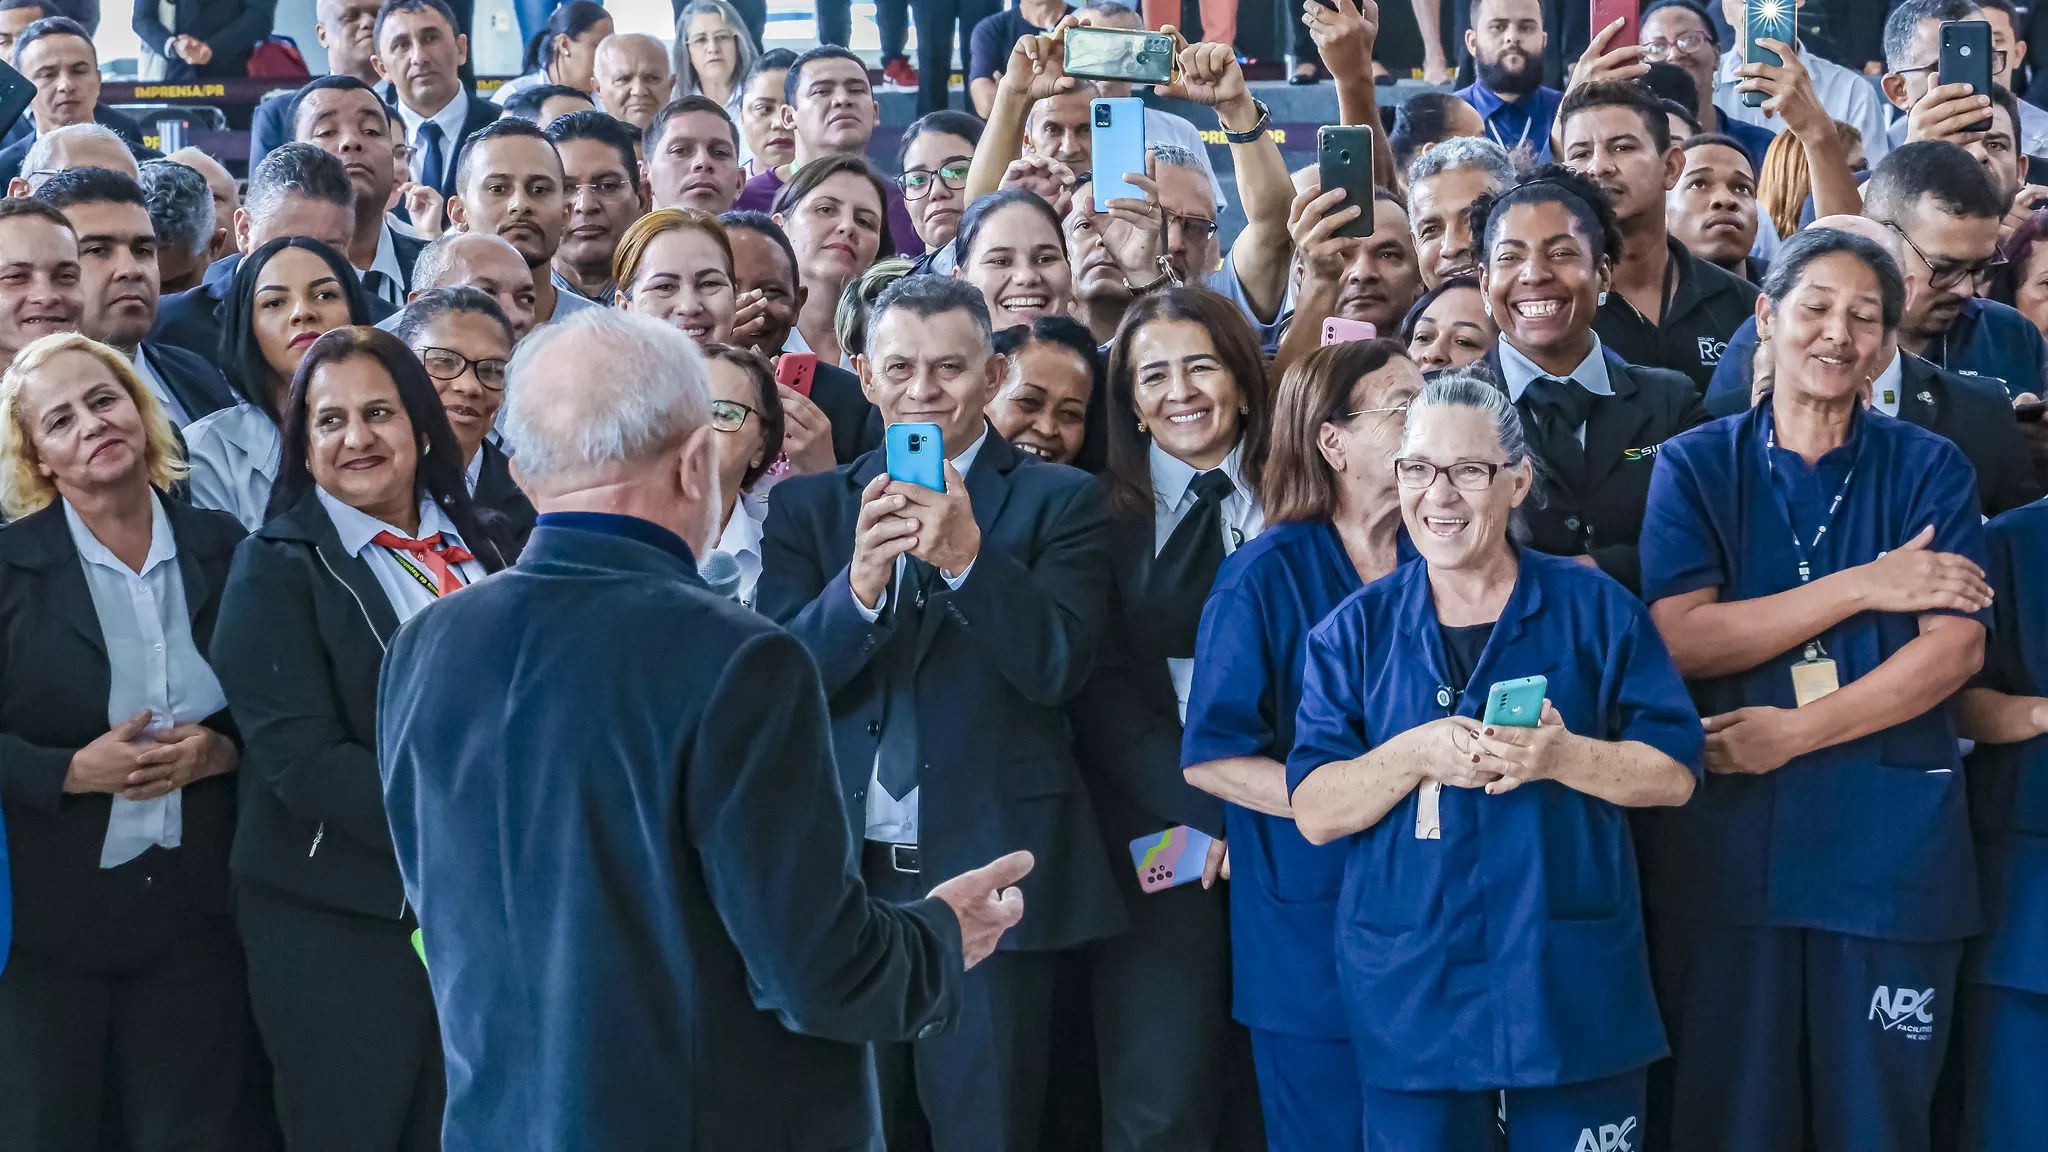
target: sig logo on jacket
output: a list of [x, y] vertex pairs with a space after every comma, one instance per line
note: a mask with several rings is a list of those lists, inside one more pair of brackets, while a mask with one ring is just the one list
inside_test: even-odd
[[1632, 1116], [1617, 1124], [1603, 1124], [1596, 1129], [1590, 1127], [1583, 1129], [1572, 1152], [1635, 1152], [1636, 1145], [1633, 1140], [1638, 1122], [1636, 1117]]
[[1934, 988], [1919, 990], [1903, 987], [1894, 990], [1880, 984], [1873, 992], [1867, 1018], [1879, 1022], [1883, 1030], [1899, 1032], [1914, 1039], [1927, 1040], [1932, 1035]]
[[1696, 338], [1700, 358], [1699, 363], [1704, 366], [1717, 365], [1727, 348], [1727, 340], [1716, 340], [1709, 336], [1700, 336]]

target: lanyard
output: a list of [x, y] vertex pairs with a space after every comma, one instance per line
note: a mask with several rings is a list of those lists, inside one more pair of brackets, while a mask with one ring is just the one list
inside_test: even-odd
[[[411, 576], [427, 590], [434, 598], [440, 598], [441, 592], [438, 583], [429, 577], [405, 558], [398, 550], [386, 548], [386, 552]], [[456, 571], [452, 564], [449, 570]], [[461, 578], [457, 571], [457, 579]]]
[[1828, 507], [1810, 545], [1801, 542], [1788, 499], [1775, 485], [1775, 464], [1773, 454], [1775, 446], [1775, 424], [1767, 429], [1766, 462], [1771, 476], [1771, 490], [1780, 507], [1791, 535], [1797, 563], [1798, 577], [1802, 585], [1810, 581], [1812, 569], [1811, 552], [1818, 549], [1846, 496], [1860, 460], [1860, 449]]
[[1523, 109], [1525, 118], [1521, 135], [1514, 145], [1508, 145], [1490, 116], [1486, 122], [1486, 129], [1493, 141], [1507, 151], [1512, 152], [1524, 145], [1533, 126], [1534, 116]]

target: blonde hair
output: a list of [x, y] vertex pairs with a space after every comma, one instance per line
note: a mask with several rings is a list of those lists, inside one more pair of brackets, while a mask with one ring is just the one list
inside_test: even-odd
[[673, 207], [651, 211], [643, 215], [627, 228], [616, 247], [613, 262], [613, 278], [619, 292], [630, 297], [630, 287], [638, 272], [647, 247], [658, 236], [672, 231], [699, 230], [711, 237], [725, 257], [725, 269], [730, 277], [734, 274], [734, 263], [730, 241], [725, 228], [714, 215], [695, 208]]
[[43, 509], [56, 498], [56, 483], [40, 471], [21, 398], [29, 376], [65, 352], [83, 352], [104, 365], [137, 408], [145, 434], [144, 463], [151, 486], [164, 491], [185, 477], [188, 471], [175, 431], [161, 404], [143, 383], [128, 359], [115, 349], [76, 333], [58, 333], [39, 338], [21, 349], [0, 378], [0, 510], [15, 520]]
[[[1800, 229], [1804, 206], [1812, 191], [1810, 170], [1805, 146], [1792, 133], [1781, 131], [1773, 140], [1763, 157], [1757, 183], [1757, 198], [1759, 209], [1769, 216], [1781, 239], [1788, 239]], [[1861, 132], [1855, 127], [1835, 120], [1833, 126], [1838, 140], [1846, 152], [1852, 152], [1862, 144]]]

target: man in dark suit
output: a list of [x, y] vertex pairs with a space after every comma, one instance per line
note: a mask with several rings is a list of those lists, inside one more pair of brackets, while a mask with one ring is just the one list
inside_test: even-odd
[[100, 168], [81, 168], [58, 173], [42, 184], [35, 197], [65, 214], [78, 238], [82, 308], [78, 327], [82, 334], [118, 349], [132, 360], [140, 376], [179, 428], [235, 402], [223, 376], [208, 360], [176, 347], [142, 343], [156, 321], [159, 300], [154, 228], [139, 185], [125, 175]]
[[[14, 66], [38, 89], [28, 112], [39, 135], [74, 123], [98, 122], [120, 136], [140, 156], [145, 151], [140, 128], [130, 118], [99, 105], [100, 79], [96, 49], [86, 29], [66, 17], [52, 17], [31, 23], [15, 41]], [[21, 174], [23, 162], [36, 137], [30, 135], [0, 150], [0, 182]]]
[[873, 307], [866, 354], [856, 359], [865, 389], [891, 423], [930, 424], [906, 450], [944, 487], [891, 480], [881, 450], [831, 472], [787, 479], [775, 489], [765, 530], [757, 607], [801, 640], [819, 663], [830, 699], [841, 797], [864, 846], [863, 871], [872, 890], [905, 899], [992, 850], [1027, 848], [1037, 862], [1027, 893], [1035, 914], [966, 985], [959, 1032], [882, 1048], [877, 1053], [892, 1144], [928, 1126], [935, 1149], [1035, 1149], [1049, 1058], [1049, 1021], [1057, 953], [1123, 929], [1126, 919], [1076, 763], [1063, 709], [1084, 685], [1104, 615], [1108, 588], [1106, 511], [1089, 476], [1021, 454], [988, 427], [982, 412], [1003, 379], [982, 294], [958, 279], [913, 275], [888, 288]]
[[[383, 80], [375, 67], [375, 24], [380, 0], [317, 0], [315, 38], [327, 54], [327, 74], [337, 76], [351, 76], [373, 87], [388, 105], [395, 99], [392, 84]], [[290, 92], [265, 99], [252, 114], [248, 162], [252, 167], [276, 147], [293, 138], [286, 114], [291, 98]]]
[[464, 142], [475, 131], [499, 117], [502, 109], [464, 89], [458, 71], [468, 57], [468, 37], [461, 33], [454, 14], [444, 0], [385, 0], [376, 17], [374, 64], [379, 76], [391, 82], [396, 96], [395, 113], [410, 149], [409, 178], [434, 188], [445, 199], [453, 194]]
[[363, 281], [367, 294], [395, 308], [402, 307], [412, 287], [414, 265], [426, 242], [397, 231], [385, 209], [396, 182], [391, 113], [370, 86], [350, 76], [323, 76], [306, 83], [293, 98], [288, 110], [294, 140], [312, 144], [343, 161], [355, 190], [354, 226], [346, 254]]
[[169, 25], [163, 21], [159, 3], [136, 4], [132, 21], [133, 30], [150, 50], [165, 58], [168, 64], [164, 79], [172, 83], [247, 75], [250, 54], [255, 45], [273, 32], [277, 0], [173, 0]]
[[392, 642], [380, 688], [378, 750], [393, 842], [407, 891], [415, 900], [451, 1073], [442, 1139], [447, 1152], [516, 1148], [867, 1148], [877, 1125], [862, 1043], [941, 1033], [963, 1014], [963, 968], [984, 960], [1024, 911], [1015, 884], [1032, 862], [1014, 853], [892, 906], [863, 890], [833, 776], [825, 701], [815, 667], [795, 639], [705, 587], [693, 559], [715, 541], [721, 501], [703, 358], [684, 334], [648, 319], [597, 309], [537, 333], [515, 359], [504, 428], [543, 514], [518, 566], [421, 611]]
[[[220, 326], [217, 314], [242, 256], [278, 236], [308, 236], [346, 254], [354, 226], [354, 190], [343, 162], [312, 145], [295, 143], [277, 149], [253, 170], [245, 199], [234, 215], [235, 252], [209, 266], [199, 286], [163, 299], [151, 340], [184, 348], [210, 360], [219, 358]], [[382, 320], [396, 309], [373, 296], [370, 301], [372, 320]]]

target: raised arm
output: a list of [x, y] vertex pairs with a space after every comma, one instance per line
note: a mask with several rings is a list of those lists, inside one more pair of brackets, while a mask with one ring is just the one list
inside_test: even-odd
[[1861, 190], [1849, 165], [1833, 121], [1815, 93], [1810, 75], [1796, 53], [1788, 45], [1769, 38], [1758, 38], [1758, 46], [1778, 52], [1783, 64], [1744, 63], [1738, 70], [1737, 93], [1762, 92], [1767, 96], [1760, 109], [1767, 118], [1778, 118], [1805, 148], [1817, 218], [1837, 214], [1860, 215], [1862, 210]]
[[[1387, 134], [1382, 129], [1372, 59], [1379, 28], [1379, 10], [1375, 0], [1336, 0], [1334, 9], [1316, 0], [1302, 0], [1302, 19], [1333, 78], [1337, 92], [1340, 122], [1346, 125], [1364, 125], [1373, 128], [1374, 183], [1396, 191], [1401, 183]], [[1431, 23], [1423, 30], [1425, 49], [1437, 42], [1435, 0], [1413, 0], [1419, 12], [1425, 4], [1431, 9]], [[1438, 64], [1442, 64], [1441, 45], [1437, 44]]]
[[[1290, 207], [1290, 231], [1300, 258], [1301, 276], [1295, 295], [1293, 316], [1281, 340], [1267, 374], [1269, 388], [1276, 393], [1288, 367], [1320, 346], [1323, 322], [1336, 313], [1345, 273], [1363, 240], [1335, 236], [1335, 232], [1373, 206], [1346, 203], [1347, 190], [1338, 188], [1326, 194], [1313, 182], [1296, 195]], [[1317, 0], [1306, 0], [1313, 7]]]
[[963, 195], [966, 204], [997, 190], [1010, 164], [1021, 156], [1030, 109], [1040, 100], [1071, 89], [1076, 82], [1063, 72], [1064, 32], [1078, 21], [1070, 15], [1048, 32], [1020, 37], [996, 83], [984, 131], [975, 151]]
[[[1282, 154], [1269, 133], [1262, 132], [1248, 143], [1230, 145], [1239, 201], [1248, 221], [1230, 250], [1240, 283], [1256, 317], [1270, 323], [1282, 305], [1294, 251], [1288, 232], [1288, 211], [1295, 192]], [[1247, 86], [1232, 47], [1199, 42], [1181, 50], [1179, 80], [1156, 89], [1161, 97], [1184, 99], [1214, 108], [1225, 132], [1248, 132], [1260, 123], [1263, 114]], [[1210, 270], [1189, 268], [1184, 271], [1191, 280], [1200, 281]]]

